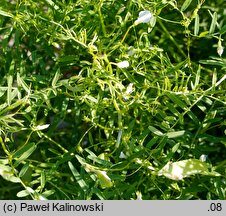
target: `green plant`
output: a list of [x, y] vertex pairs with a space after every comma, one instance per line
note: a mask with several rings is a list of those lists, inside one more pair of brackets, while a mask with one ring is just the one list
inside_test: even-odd
[[[224, 1], [176, 1], [156, 0], [151, 2], [145, 1], [94, 1], [82, 0], [54, 1], [50, 0], [40, 1], [23, 0], [14, 2], [4, 0], [0, 10], [0, 45], [1, 49], [0, 66], [0, 141], [2, 147], [0, 151], [1, 199], [134, 199], [138, 198], [147, 199], [225, 199], [225, 168], [226, 126], [225, 71], [226, 67], [225, 54], [223, 50], [225, 31]], [[208, 155], [207, 161], [199, 161], [201, 155]], [[174, 170], [182, 169], [175, 176]]]

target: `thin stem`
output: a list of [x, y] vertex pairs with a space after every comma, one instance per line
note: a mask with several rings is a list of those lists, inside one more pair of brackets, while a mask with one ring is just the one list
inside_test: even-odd
[[98, 12], [100, 19], [100, 21], [102, 29], [104, 36], [105, 38], [107, 34], [106, 32], [105, 23], [104, 25], [104, 20], [101, 10], [102, 5], [102, 1], [101, 0], [100, 6], [98, 8]]
[[127, 30], [127, 31], [123, 37], [121, 41], [121, 45], [123, 43], [128, 34], [130, 30], [134, 25], [131, 25]]
[[161, 20], [159, 18], [158, 21], [160, 25], [164, 31], [173, 43], [178, 49], [181, 54], [186, 58], [187, 58], [186, 54], [184, 52], [181, 48], [176, 42], [172, 36], [163, 24]]

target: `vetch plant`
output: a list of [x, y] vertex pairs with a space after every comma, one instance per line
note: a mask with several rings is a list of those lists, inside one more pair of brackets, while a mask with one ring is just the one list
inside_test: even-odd
[[225, 122], [226, 116], [224, 43], [225, 31], [223, 0], [217, 1], [176, 1], [134, 1], [114, 0], [104, 1], [67, 1], [67, 5], [55, 1], [46, 1], [45, 7], [40, 1], [17, 1], [1, 0], [0, 19], [0, 44], [1, 50], [0, 63], [0, 199], [11, 199], [88, 200], [95, 199], [124, 200], [208, 199], [212, 200], [225, 199]]
[[221, 38], [219, 38], [217, 49], [217, 52], [220, 57], [221, 57], [224, 51], [224, 47], [222, 45]]
[[[142, 23], [150, 24], [152, 28], [154, 27], [156, 20], [156, 19], [153, 14], [149, 11], [147, 10], [143, 10], [145, 11], [141, 11], [140, 10], [139, 15], [137, 19], [134, 23], [134, 24], [129, 27], [122, 40], [121, 43], [124, 41], [127, 35], [131, 28], [138, 25]], [[148, 32], [151, 32], [151, 30], [148, 30]]]
[[119, 157], [121, 159], [125, 159], [126, 157], [126, 156], [121, 150]]
[[139, 12], [139, 16], [138, 18], [134, 23], [134, 25], [137, 25], [141, 23], [150, 23], [151, 21], [152, 18], [153, 20], [153, 15], [150, 11], [146, 10]]
[[207, 160], [208, 156], [203, 154], [200, 156], [200, 161], [205, 162]]
[[125, 61], [119, 62], [116, 64], [119, 68], [128, 68], [129, 66], [129, 62], [127, 60], [123, 60]]
[[124, 101], [128, 101], [131, 93], [134, 91], [134, 85], [135, 84], [131, 83], [127, 86], [125, 93], [123, 95], [123, 99]]

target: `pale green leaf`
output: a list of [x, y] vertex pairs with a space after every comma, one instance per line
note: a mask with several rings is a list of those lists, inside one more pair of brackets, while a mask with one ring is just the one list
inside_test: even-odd
[[192, 0], [185, 0], [182, 6], [181, 5], [181, 10], [182, 12], [186, 10], [189, 6], [191, 4]]
[[17, 193], [17, 197], [21, 198], [24, 197], [31, 195], [30, 194], [27, 190], [23, 190]]
[[105, 188], [112, 187], [113, 184], [110, 178], [107, 174], [106, 171], [97, 170], [93, 169], [92, 171], [97, 175], [99, 181], [102, 188]]
[[61, 71], [57, 70], [52, 81], [52, 87], [55, 88], [57, 87], [57, 83], [60, 77], [60, 72]]
[[0, 176], [1, 176], [7, 181], [9, 181], [15, 183], [19, 183], [20, 181], [20, 179], [14, 175], [14, 172], [16, 172], [16, 170], [13, 171], [11, 167], [6, 165], [0, 164]]
[[30, 91], [30, 90], [28, 86], [25, 82], [21, 77], [19, 73], [17, 73], [17, 82], [18, 86], [21, 86], [28, 94]]
[[166, 133], [167, 137], [170, 138], [174, 138], [182, 136], [185, 134], [185, 130], [180, 130], [182, 131], [178, 131], [170, 132]]
[[197, 14], [195, 18], [195, 22], [194, 31], [194, 35], [197, 36], [198, 36], [199, 30], [199, 15]]
[[14, 15], [6, 11], [0, 9], [0, 15], [7, 17], [11, 17], [12, 19], [13, 16]]
[[200, 39], [202, 37], [204, 37], [210, 32], [208, 31], [203, 31], [205, 32], [201, 32], [199, 35]]
[[184, 178], [189, 177], [196, 174], [206, 175], [215, 176], [220, 176], [220, 174], [216, 172], [212, 171], [209, 171], [210, 166], [206, 163], [200, 160], [196, 159], [187, 159], [189, 160], [185, 160], [174, 162], [168, 162], [162, 169], [158, 171], [158, 175], [163, 175], [168, 178], [174, 180], [181, 180]]
[[12, 90], [13, 78], [10, 74], [7, 78], [8, 87], [7, 92], [7, 101], [8, 105], [10, 105], [13, 98], [12, 94]]
[[214, 12], [211, 24], [209, 31], [209, 34], [213, 34], [214, 33], [217, 22], [217, 14], [218, 13]]
[[151, 132], [158, 136], [163, 136], [164, 134], [156, 128], [152, 126], [150, 126], [148, 127]]

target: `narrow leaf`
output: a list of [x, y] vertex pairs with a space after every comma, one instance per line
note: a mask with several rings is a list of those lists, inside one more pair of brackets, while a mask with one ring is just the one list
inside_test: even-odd
[[29, 163], [26, 163], [22, 168], [20, 172], [19, 173], [19, 177], [23, 177], [29, 168]]
[[178, 143], [174, 145], [172, 149], [172, 153], [175, 153], [179, 148], [181, 144], [179, 143]]
[[186, 10], [189, 6], [191, 4], [192, 0], [185, 0], [185, 1], [182, 6], [181, 9], [182, 12]]
[[201, 60], [199, 61], [201, 64], [214, 65], [224, 67], [225, 67], [225, 62], [216, 60]]
[[25, 160], [35, 151], [36, 147], [37, 147], [35, 143], [30, 143], [26, 145], [21, 148], [13, 154], [13, 157], [16, 161], [14, 165], [15, 166], [17, 166], [20, 162]]
[[219, 86], [226, 78], [226, 73], [216, 84], [215, 86]]
[[68, 165], [75, 179], [79, 185], [83, 190], [83, 191], [87, 191], [85, 190], [89, 187], [88, 186], [79, 173], [70, 161], [69, 160]]
[[147, 143], [146, 147], [149, 149], [151, 149], [152, 145], [153, 147], [159, 139], [159, 137], [154, 137]]
[[217, 78], [217, 74], [216, 70], [213, 71], [212, 80], [212, 87], [214, 88], [216, 86]]
[[9, 106], [11, 103], [12, 97], [13, 99], [12, 94], [12, 88], [13, 78], [10, 74], [7, 78], [8, 87], [7, 92], [7, 102]]
[[203, 31], [205, 32], [201, 32], [199, 35], [200, 39], [202, 37], [204, 37], [210, 32], [208, 31]]
[[41, 184], [41, 189], [43, 190], [45, 186], [46, 181], [46, 177], [44, 169], [41, 173], [41, 182], [40, 180]]
[[220, 34], [223, 35], [226, 31], [226, 25], [224, 25], [220, 30]]
[[177, 95], [173, 94], [167, 94], [167, 95], [176, 105], [180, 106], [183, 110], [187, 110], [187, 107], [185, 103], [181, 101]]
[[56, 85], [58, 80], [59, 80], [60, 74], [59, 70], [57, 70], [52, 81], [52, 87], [54, 88], [58, 86]]
[[194, 89], [196, 89], [199, 84], [200, 78], [201, 66], [199, 65], [196, 75], [195, 80]]
[[29, 88], [25, 82], [21, 77], [19, 73], [17, 73], [17, 82], [18, 86], [21, 86], [26, 92], [30, 92]]
[[209, 31], [209, 34], [213, 34], [214, 33], [217, 22], [217, 14], [218, 13], [214, 12], [211, 24]]
[[185, 130], [183, 130], [179, 131], [169, 132], [166, 134], [168, 138], [174, 138], [182, 136], [185, 134]]
[[152, 126], [150, 126], [148, 127], [151, 132], [158, 136], [163, 136], [164, 134], [160, 131], [154, 127]]
[[200, 124], [200, 122], [198, 118], [192, 111], [188, 111], [187, 113], [190, 118], [198, 125]]
[[0, 15], [8, 17], [12, 17], [11, 18], [14, 16], [10, 13], [0, 9]]
[[198, 36], [199, 30], [199, 15], [197, 14], [195, 18], [195, 22], [194, 31], [194, 35], [197, 36]]
[[54, 1], [50, 0], [45, 0], [50, 6], [54, 8], [54, 10], [57, 10], [55, 11], [59, 10], [59, 6], [54, 3]]
[[20, 191], [16, 194], [18, 195], [16, 196], [20, 198], [29, 196], [31, 194], [26, 190], [21, 190], [23, 191]]

